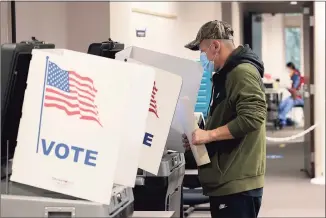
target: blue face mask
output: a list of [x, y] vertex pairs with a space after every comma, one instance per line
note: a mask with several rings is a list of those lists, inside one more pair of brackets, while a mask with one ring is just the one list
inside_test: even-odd
[[202, 52], [200, 55], [200, 61], [204, 69], [204, 71], [205, 71], [211, 74], [214, 72], [214, 63], [211, 61], [209, 61], [205, 52]]

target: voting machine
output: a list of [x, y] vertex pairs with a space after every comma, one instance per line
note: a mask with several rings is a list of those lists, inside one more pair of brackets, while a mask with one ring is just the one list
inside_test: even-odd
[[185, 161], [183, 153], [173, 152], [165, 152], [162, 158], [160, 166], [158, 175], [154, 175], [147, 172], [139, 169], [137, 176], [136, 184], [133, 190], [135, 200], [134, 209], [136, 211], [174, 211], [173, 217], [179, 217], [183, 213], [182, 196], [182, 185], [183, 179], [185, 172]]
[[86, 53], [90, 54], [108, 58], [115, 59], [115, 54], [120, 51], [124, 49], [124, 44], [112, 41], [113, 40], [109, 38], [108, 41], [106, 41], [99, 43], [93, 43], [89, 45], [88, 52]]
[[[185, 156], [183, 153], [166, 151], [163, 156], [161, 162], [158, 175], [154, 175], [142, 170], [138, 169], [136, 184], [133, 190], [135, 201], [134, 211], [173, 211], [174, 213], [172, 217], [183, 217], [183, 181], [185, 173], [185, 165], [186, 167]], [[204, 129], [205, 121], [202, 113], [195, 113], [195, 117], [198, 124], [201, 129]], [[193, 161], [196, 166], [195, 159]]]
[[10, 194], [1, 194], [1, 216], [4, 217], [129, 217], [133, 212], [133, 196], [131, 188], [127, 188], [120, 186], [114, 186], [110, 205], [104, 205], [97, 203], [74, 198], [60, 194], [16, 183], [9, 182], [7, 189], [5, 181], [2, 184], [1, 190], [7, 190]]
[[[31, 41], [26, 41], [16, 44], [5, 44], [1, 46], [1, 80], [2, 89], [1, 96], [2, 102], [1, 113], [2, 111], [1, 136], [1, 168], [3, 173], [1, 175], [1, 217], [8, 217], [76, 217], [127, 217], [133, 213], [133, 196], [132, 189], [120, 186], [114, 186], [110, 205], [104, 205], [84, 200], [71, 197], [41, 189], [12, 182], [9, 181], [11, 170], [11, 159], [13, 158], [20, 119], [21, 118], [28, 71], [31, 58], [31, 53], [33, 49], [41, 49], [45, 48], [50, 49], [56, 47], [52, 44], [48, 44], [38, 41], [34, 37]], [[32, 175], [33, 169], [30, 169]]]
[[2, 100], [1, 109], [1, 117], [2, 115], [1, 124], [1, 166], [4, 165], [7, 158], [12, 159], [16, 145], [16, 141], [20, 119], [22, 114], [22, 109], [25, 91], [27, 84], [26, 84], [29, 66], [31, 59], [31, 52], [33, 48], [42, 49], [50, 49], [56, 46], [53, 44], [47, 44], [32, 37], [32, 41], [26, 41], [16, 44], [5, 44], [1, 46], [1, 102]]

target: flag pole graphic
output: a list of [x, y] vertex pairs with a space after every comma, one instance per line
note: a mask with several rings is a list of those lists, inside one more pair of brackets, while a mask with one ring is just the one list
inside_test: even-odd
[[37, 154], [39, 149], [40, 133], [42, 122], [42, 118], [43, 108], [44, 100], [45, 88], [47, 79], [48, 65], [49, 60], [49, 56], [46, 57], [46, 61], [44, 80], [43, 89], [41, 105], [40, 113], [40, 117], [38, 133], [37, 142], [36, 152]]

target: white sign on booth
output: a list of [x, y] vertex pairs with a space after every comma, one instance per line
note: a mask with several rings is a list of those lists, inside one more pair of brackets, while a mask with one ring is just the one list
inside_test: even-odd
[[182, 84], [182, 80], [180, 76], [161, 70], [154, 68], [156, 71], [155, 86], [152, 93], [152, 97], [148, 114], [147, 123], [141, 152], [141, 156], [138, 167], [146, 171], [156, 175], [158, 173], [161, 160], [163, 154], [170, 129], [178, 100]]
[[[179, 97], [189, 97], [189, 102], [191, 107], [195, 108], [197, 100], [198, 93], [200, 86], [203, 74], [203, 69], [200, 63], [195, 61], [173, 56], [133, 46], [126, 49], [116, 54], [116, 59], [121, 60], [128, 59], [132, 59], [147, 66], [153, 67], [179, 76], [182, 78], [182, 86]], [[177, 117], [179, 115], [177, 111], [173, 116], [172, 124], [166, 144], [166, 147], [171, 150], [179, 151], [180, 152], [184, 152], [184, 149], [182, 145], [182, 139], [181, 135], [183, 132], [183, 128]], [[178, 104], [180, 103], [178, 99]]]
[[[130, 187], [134, 187], [135, 180], [137, 175], [137, 169], [139, 168], [156, 175], [158, 172], [163, 152], [165, 148], [166, 142], [170, 129], [182, 85], [182, 80], [180, 76], [152, 67], [155, 71], [155, 82], [153, 88], [150, 102], [148, 112], [146, 129], [143, 133], [143, 141], [140, 145], [141, 149], [137, 160], [133, 159], [134, 165], [123, 165], [124, 159], [125, 157], [120, 156], [120, 160], [122, 169], [121, 170], [125, 172], [133, 172], [131, 173], [121, 173], [116, 177], [120, 177], [119, 181], [130, 181], [133, 185]], [[137, 63], [141, 65], [143, 64], [132, 59], [127, 59], [128, 63]], [[131, 143], [129, 138], [125, 138], [123, 145], [127, 145]], [[133, 152], [128, 152], [126, 156], [137, 155]], [[123, 184], [129, 186], [129, 184]]]
[[[133, 129], [129, 127], [127, 133], [124, 128], [130, 120], [125, 120], [125, 114], [130, 112], [130, 99], [139, 97], [139, 101], [133, 101], [132, 110], [138, 116], [137, 121], [132, 127], [138, 130], [145, 131], [148, 108], [154, 82], [155, 71], [151, 68], [134, 64], [130, 64], [91, 55], [65, 50], [33, 50], [19, 131], [13, 164], [13, 169], [11, 180], [20, 183], [109, 205], [116, 172], [122, 139], [131, 135], [135, 145], [141, 144], [143, 140], [143, 134], [135, 136]], [[133, 85], [140, 82], [144, 88], [139, 89], [139, 85]], [[137, 80], [132, 75], [142, 78]]]
[[[138, 167], [143, 149], [144, 135], [144, 129], [146, 130], [147, 127], [148, 113], [151, 104], [150, 99], [155, 91], [156, 84], [156, 76], [157, 72], [155, 70], [155, 79], [152, 84], [148, 83], [143, 83], [143, 77], [136, 73], [136, 74], [132, 71], [130, 71], [130, 77], [135, 82], [131, 84], [133, 90], [150, 90], [150, 97], [147, 95], [139, 95], [135, 92], [131, 92], [133, 97], [129, 99], [126, 112], [123, 119], [124, 121], [123, 130], [125, 133], [125, 137], [122, 138], [119, 154], [118, 163], [118, 170], [116, 170], [114, 183], [130, 187], [134, 187], [137, 175]], [[147, 111], [140, 111], [134, 108], [141, 103], [143, 107], [147, 107]]]
[[153, 174], [157, 174], [159, 169], [162, 155], [165, 148], [172, 150], [183, 152], [182, 139], [183, 128], [177, 117], [181, 115], [175, 112], [176, 105], [180, 103], [178, 99], [187, 96], [191, 107], [194, 108], [197, 100], [197, 96], [201, 81], [203, 72], [200, 63], [193, 61], [136, 47], [130, 47], [116, 54], [116, 59], [124, 61], [125, 59], [129, 62], [136, 63], [147, 66], [151, 66], [156, 72], [156, 77], [155, 79], [158, 90], [155, 97], [157, 102], [156, 106], [158, 111], [158, 117], [153, 113], [149, 113], [142, 151], [138, 167]]

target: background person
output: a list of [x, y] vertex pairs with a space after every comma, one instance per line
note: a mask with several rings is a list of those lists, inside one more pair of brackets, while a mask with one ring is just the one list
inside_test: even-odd
[[299, 71], [292, 62], [288, 62], [286, 66], [288, 71], [289, 71], [289, 75], [292, 82], [292, 86], [288, 90], [291, 94], [291, 96], [282, 101], [279, 106], [278, 113], [278, 120], [276, 125], [280, 128], [282, 128], [286, 125], [287, 115], [291, 110], [294, 106], [299, 106], [297, 105], [303, 106], [304, 102], [302, 97], [299, 93], [299, 91], [301, 87], [303, 82], [302, 79], [301, 74]]
[[[262, 79], [264, 72], [264, 65], [248, 46], [234, 47], [233, 38], [233, 31], [230, 25], [222, 21], [215, 20], [204, 24], [200, 29], [195, 40], [184, 46], [195, 51], [201, 50], [200, 59], [205, 71], [216, 72], [212, 77], [213, 85], [212, 101], [205, 130], [197, 129], [192, 134], [192, 144], [197, 145], [205, 144], [208, 151], [211, 163], [198, 167], [198, 175], [205, 195], [210, 197], [210, 209], [212, 218], [256, 218], [260, 209], [263, 191], [266, 160], [266, 129], [265, 122], [267, 110], [264, 90]], [[184, 146], [188, 147], [190, 143], [184, 134]]]

